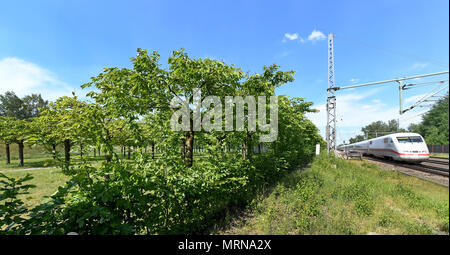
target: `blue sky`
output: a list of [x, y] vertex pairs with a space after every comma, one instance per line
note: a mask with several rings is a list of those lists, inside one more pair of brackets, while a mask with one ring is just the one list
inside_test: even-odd
[[[222, 59], [227, 63], [241, 67], [244, 71], [259, 72], [263, 66], [277, 63], [285, 70], [296, 70], [295, 81], [278, 89], [277, 93], [291, 96], [304, 97], [323, 112], [309, 117], [323, 130], [325, 121], [324, 104], [326, 100], [327, 76], [327, 52], [326, 37], [328, 33], [335, 33], [335, 73], [337, 86], [389, 79], [411, 75], [448, 70], [449, 62], [449, 0], [415, 1], [231, 1], [70, 1], [18, 1], [3, 1], [0, 12], [0, 94], [10, 89], [21, 95], [39, 92], [51, 100], [76, 90], [78, 94], [83, 94], [79, 86], [97, 74], [105, 67], [128, 67], [138, 48], [159, 51], [163, 65], [173, 50], [185, 48], [188, 54], [193, 57]], [[398, 88], [394, 83], [385, 85], [338, 92], [338, 141], [346, 140], [357, 133], [361, 127], [373, 121], [400, 118], [401, 125], [405, 127], [410, 123], [420, 121], [420, 115], [427, 108], [421, 108], [398, 117]], [[405, 92], [405, 104], [409, 105], [432, 87], [428, 86]], [[422, 79], [419, 82], [448, 79], [448, 76]]]

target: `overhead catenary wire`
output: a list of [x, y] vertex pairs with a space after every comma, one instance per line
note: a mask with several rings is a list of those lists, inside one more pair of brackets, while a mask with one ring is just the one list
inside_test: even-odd
[[421, 87], [433, 85], [440, 84], [442, 84], [449, 81], [450, 80], [442, 80], [438, 81], [433, 81], [429, 82], [415, 83], [405, 84], [404, 87], [405, 90], [408, 89]]
[[[336, 142], [336, 136], [337, 132], [336, 123], [336, 97], [334, 93], [339, 90], [383, 84], [390, 83], [398, 83], [400, 108], [399, 113], [401, 115], [408, 111], [412, 110], [423, 102], [427, 102], [428, 98], [435, 96], [437, 93], [441, 92], [441, 88], [436, 92], [433, 91], [420, 99], [420, 100], [407, 109], [403, 111], [403, 101], [402, 90], [406, 87], [418, 86], [415, 84], [409, 84], [405, 86], [403, 82], [407, 80], [417, 80], [421, 78], [439, 75], [448, 74], [448, 70], [444, 71], [424, 74], [386, 80], [353, 85], [336, 87], [334, 83], [334, 52], [333, 39], [335, 37], [331, 32], [328, 36], [328, 78], [329, 82], [327, 90], [328, 94], [326, 107], [327, 111], [326, 139], [327, 143], [327, 148], [329, 151], [334, 148], [335, 150]], [[404, 54], [396, 51], [383, 49], [383, 48], [370, 46], [376, 48], [396, 54], [415, 58], [421, 58], [421, 57]], [[437, 61], [428, 59], [429, 62], [437, 63]], [[445, 65], [439, 64], [448, 68], [448, 64]], [[420, 85], [425, 86], [425, 82]], [[399, 122], [400, 124], [400, 118], [398, 118]], [[358, 42], [365, 44], [364, 42]]]

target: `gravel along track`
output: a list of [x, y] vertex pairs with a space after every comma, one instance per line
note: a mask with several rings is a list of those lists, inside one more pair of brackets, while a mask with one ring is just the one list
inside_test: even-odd
[[448, 167], [449, 163], [449, 159], [434, 157], [430, 157], [426, 162], [434, 163], [436, 164], [447, 165]]
[[418, 165], [421, 166], [428, 168], [442, 171], [449, 172], [449, 165], [447, 164], [436, 163], [432, 161], [423, 161], [425, 162], [420, 162], [422, 163]]

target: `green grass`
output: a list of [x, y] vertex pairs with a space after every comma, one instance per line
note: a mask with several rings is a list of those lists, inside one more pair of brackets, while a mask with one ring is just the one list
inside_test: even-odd
[[443, 154], [431, 153], [430, 156], [433, 157], [448, 158], [449, 158], [449, 154]]
[[[10, 154], [11, 152], [10, 164], [6, 164], [6, 155], [4, 144], [0, 144], [0, 171], [4, 170], [19, 169], [46, 167], [57, 167], [59, 163], [59, 160], [54, 160], [52, 154], [45, 152], [45, 149], [39, 146], [24, 146], [24, 166], [19, 166], [18, 151], [18, 144], [10, 144]], [[93, 149], [84, 149], [84, 160], [95, 162], [97, 162], [93, 164], [98, 165], [105, 160], [104, 152], [99, 156], [97, 151], [96, 157], [94, 157]], [[74, 164], [81, 162], [79, 147], [74, 146], [71, 151], [71, 163]], [[114, 150], [122, 159], [127, 160], [127, 155], [123, 156], [120, 151], [120, 147], [115, 147]], [[57, 151], [61, 161], [63, 160], [64, 154], [63, 156], [62, 146], [58, 146]], [[205, 157], [206, 155], [195, 153], [193, 157], [198, 158]], [[155, 158], [161, 157], [161, 154], [155, 153]], [[148, 147], [147, 154], [152, 153]]]
[[373, 232], [380, 234], [449, 234], [449, 191], [446, 187], [395, 172], [384, 170], [374, 164], [330, 158], [322, 155], [314, 161], [309, 169], [295, 171], [289, 174], [274, 187], [268, 195], [262, 195], [255, 199], [246, 212], [246, 216], [231, 220], [225, 229], [218, 231], [212, 231], [221, 234], [366, 234]]
[[[24, 166], [20, 167], [18, 165], [18, 156], [14, 154], [17, 153], [17, 145], [12, 144], [10, 148], [11, 152], [11, 163], [6, 165], [4, 146], [0, 151], [0, 172], [1, 172], [10, 177], [18, 178], [24, 176], [29, 172], [34, 178], [26, 184], [33, 184], [37, 187], [29, 190], [31, 194], [20, 196], [18, 197], [24, 199], [25, 204], [30, 208], [39, 204], [43, 201], [44, 197], [51, 195], [57, 190], [57, 187], [62, 185], [70, 178], [62, 173], [58, 166], [58, 161], [52, 159], [52, 155], [51, 155], [42, 151], [44, 150], [38, 146], [30, 147], [25, 145], [24, 152]], [[90, 161], [94, 167], [98, 167], [105, 160], [104, 153], [100, 156], [93, 157], [93, 151], [88, 151], [86, 155], [92, 155], [90, 156], [85, 156], [85, 160]], [[71, 154], [71, 163], [76, 164], [80, 162], [79, 152], [75, 150]], [[20, 169], [33, 168], [38, 168], [41, 167], [48, 167], [41, 169], [29, 171]], [[116, 153], [120, 154], [120, 148], [116, 148]], [[133, 159], [128, 160], [125, 156], [124, 161], [132, 161]], [[157, 153], [156, 157], [160, 157]]]
[[[45, 167], [58, 166], [58, 161], [53, 159], [52, 155], [46, 152], [45, 149], [39, 146], [24, 146], [24, 166], [19, 166], [18, 151], [18, 144], [11, 144], [10, 146], [11, 160], [10, 164], [6, 164], [6, 155], [5, 146], [3, 143], [0, 148], [0, 170], [20, 169], [29, 168]], [[86, 149], [84, 153], [84, 159], [90, 161], [101, 161], [105, 160], [103, 151], [100, 157], [98, 154], [95, 158], [93, 155], [93, 151], [91, 148], [90, 150]], [[80, 153], [77, 147], [73, 147], [71, 153], [71, 162], [75, 164], [81, 161], [80, 157]], [[62, 146], [58, 146], [57, 149], [60, 158], [63, 159], [64, 155], [63, 156]], [[116, 153], [120, 154], [120, 147], [114, 149]]]
[[54, 168], [45, 168], [47, 169], [42, 169], [30, 171], [7, 171], [2, 173], [9, 177], [18, 178], [25, 176], [28, 173], [32, 175], [33, 179], [27, 182], [26, 184], [33, 184], [37, 186], [29, 190], [29, 194], [20, 195], [19, 198], [23, 200], [25, 204], [29, 209], [43, 202], [46, 196], [49, 196], [56, 192], [57, 188], [65, 183], [69, 178], [69, 177], [63, 174], [60, 169]]
[[[27, 159], [49, 157], [50, 155], [43, 150], [44, 149], [39, 146], [24, 146], [24, 158]], [[18, 145], [14, 143], [10, 145], [10, 152], [11, 160], [19, 159], [18, 158]], [[4, 144], [0, 144], [0, 159], [1, 161], [5, 161], [6, 156], [6, 148]]]

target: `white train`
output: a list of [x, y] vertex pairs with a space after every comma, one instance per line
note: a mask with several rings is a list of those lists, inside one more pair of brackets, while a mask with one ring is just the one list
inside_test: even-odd
[[366, 155], [372, 155], [378, 157], [389, 158], [394, 160], [416, 162], [426, 161], [429, 157], [429, 153], [428, 148], [422, 136], [416, 133], [395, 133], [352, 144], [340, 146], [338, 149], [346, 151], [356, 151], [361, 152]]

